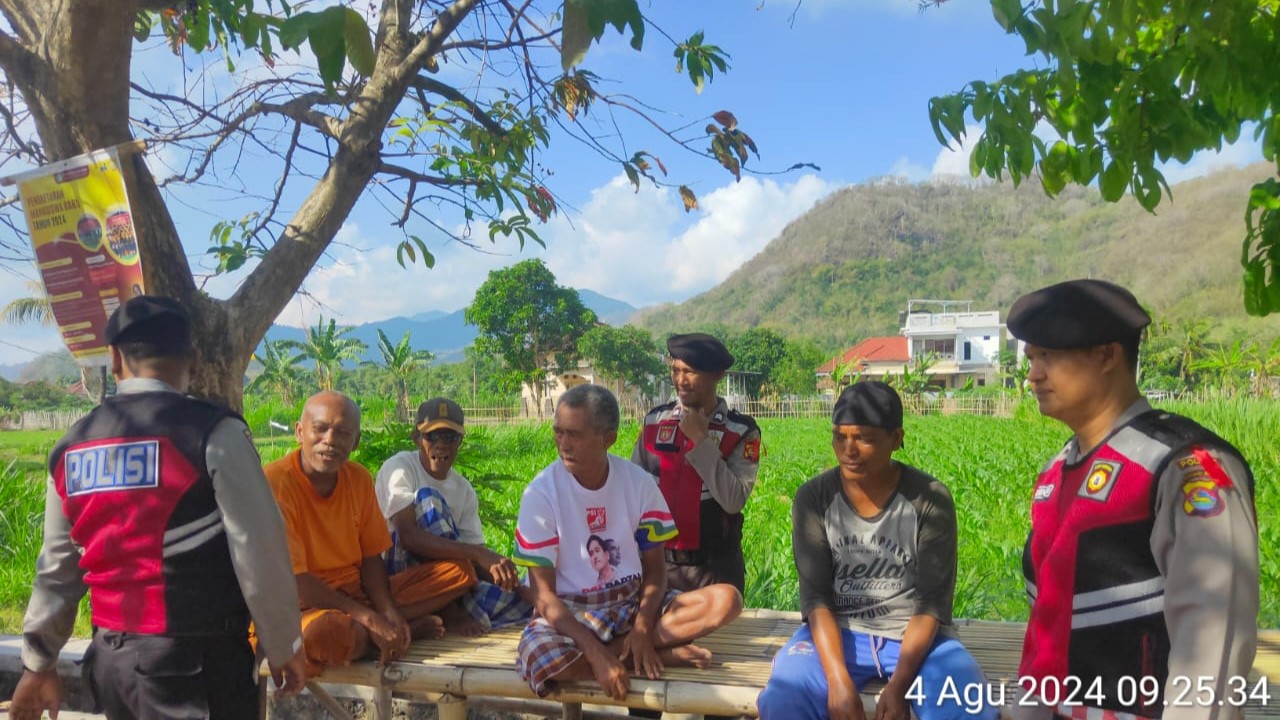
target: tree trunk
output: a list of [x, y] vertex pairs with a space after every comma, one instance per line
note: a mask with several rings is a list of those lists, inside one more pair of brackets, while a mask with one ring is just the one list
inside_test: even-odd
[[[375, 71], [365, 82], [339, 126], [336, 151], [328, 167], [269, 252], [231, 299], [219, 302], [197, 290], [177, 229], [149, 169], [138, 159], [123, 163], [148, 293], [175, 297], [192, 311], [196, 349], [202, 361], [189, 389], [192, 394], [225, 402], [236, 410], [242, 409], [244, 375], [255, 347], [331, 242], [380, 165], [381, 135], [421, 66], [474, 8], [476, 0], [459, 0], [439, 14], [429, 32], [420, 34], [400, 24], [413, 5], [406, 0], [384, 0], [378, 25]], [[15, 84], [31, 114], [47, 160], [53, 162], [132, 140], [129, 124], [132, 32], [139, 5], [138, 0], [0, 0], [0, 8], [13, 33], [0, 32], [0, 70]]]

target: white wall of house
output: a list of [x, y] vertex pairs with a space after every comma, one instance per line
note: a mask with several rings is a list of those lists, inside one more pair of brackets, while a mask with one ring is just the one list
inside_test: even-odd
[[946, 387], [957, 387], [970, 376], [987, 381], [994, 379], [999, 370], [999, 354], [1002, 344], [1003, 330], [998, 311], [938, 313], [912, 313], [907, 315], [902, 333], [908, 340], [909, 353], [912, 359], [933, 352], [939, 360], [929, 371], [931, 375], [952, 376], [956, 383], [947, 382]]

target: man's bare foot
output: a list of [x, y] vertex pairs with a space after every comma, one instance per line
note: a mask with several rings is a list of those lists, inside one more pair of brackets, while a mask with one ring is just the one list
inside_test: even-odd
[[712, 658], [712, 651], [694, 644], [690, 643], [659, 650], [659, 657], [665, 665], [674, 666], [694, 667], [700, 669], [704, 669], [710, 665]]
[[418, 618], [410, 623], [411, 638], [414, 640], [422, 640], [441, 639], [445, 634], [445, 627], [441, 618], [435, 615], [428, 614]]
[[450, 633], [465, 637], [476, 637], [486, 634], [490, 629], [477, 620], [463, 607], [459, 603], [455, 602], [446, 607], [441, 613], [445, 628]]

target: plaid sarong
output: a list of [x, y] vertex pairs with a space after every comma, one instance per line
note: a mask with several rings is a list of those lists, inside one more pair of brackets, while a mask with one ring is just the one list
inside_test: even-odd
[[[475, 620], [487, 629], [500, 627], [511, 624], [527, 622], [532, 615], [533, 607], [515, 593], [480, 579], [472, 590], [462, 595], [460, 599], [462, 605]], [[458, 542], [459, 532], [446, 500], [440, 492], [430, 487], [423, 487], [416, 493], [414, 507], [419, 527], [437, 536]], [[392, 531], [392, 546], [386, 553], [385, 558], [388, 575], [394, 575], [419, 563], [416, 557], [403, 546], [397, 533]]]
[[[545, 697], [551, 691], [550, 682], [583, 654], [572, 638], [561, 634], [545, 619], [538, 615], [525, 627], [518, 645], [517, 656], [517, 670], [539, 697]], [[583, 594], [560, 596], [562, 600], [578, 622], [585, 626], [604, 644], [629, 632], [633, 627], [641, 596], [642, 580], [635, 579], [620, 586]], [[668, 589], [659, 613], [664, 612], [680, 592]]]

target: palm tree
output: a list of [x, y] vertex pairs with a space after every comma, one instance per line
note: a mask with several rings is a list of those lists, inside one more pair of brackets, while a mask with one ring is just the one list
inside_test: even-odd
[[1230, 345], [1218, 344], [1206, 348], [1206, 354], [1192, 362], [1189, 369], [1194, 372], [1206, 372], [1216, 375], [1218, 389], [1232, 396], [1237, 388], [1235, 381], [1240, 373], [1248, 367], [1248, 358], [1242, 340], [1237, 339]]
[[[0, 309], [0, 316], [5, 322], [16, 325], [31, 324], [38, 324], [51, 327], [57, 324], [44, 284], [38, 280], [25, 279], [24, 283], [31, 296], [14, 299]], [[96, 380], [88, 368], [81, 366], [79, 370], [81, 380], [80, 385], [85, 395], [91, 399], [96, 399], [101, 402], [105, 393], [106, 381], [106, 371], [104, 367]]]
[[316, 326], [305, 330], [306, 336], [305, 341], [284, 341], [288, 348], [299, 350], [302, 358], [314, 361], [318, 387], [322, 390], [330, 390], [334, 388], [344, 360], [358, 361], [368, 346], [358, 339], [342, 337], [354, 329], [349, 326], [338, 327], [332, 318], [326, 324], [322, 316]]
[[0, 312], [3, 316], [5, 322], [12, 324], [39, 324], [51, 327], [56, 323], [44, 285], [40, 281], [27, 279], [24, 283], [31, 295], [27, 297], [15, 299], [6, 304]]
[[[396, 393], [397, 417], [400, 421], [409, 421], [409, 403], [410, 405], [408, 382], [409, 377], [420, 368], [430, 363], [434, 356], [431, 352], [424, 350], [413, 350], [410, 345], [410, 332], [406, 331], [399, 343], [393, 345], [382, 330], [378, 329], [377, 349], [381, 358], [381, 366], [388, 371]], [[370, 365], [380, 365], [371, 361]]]
[[1257, 397], [1269, 397], [1273, 391], [1272, 379], [1280, 373], [1280, 335], [1272, 340], [1269, 345], [1264, 345], [1262, 341], [1250, 345], [1248, 357], [1253, 378], [1253, 394]]
[[246, 387], [246, 391], [251, 392], [264, 388], [277, 394], [286, 405], [291, 405], [294, 401], [293, 395], [302, 377], [302, 369], [296, 365], [304, 359], [302, 354], [291, 355], [287, 353], [291, 348], [291, 341], [265, 341], [262, 346], [262, 352], [253, 354], [253, 358], [263, 366], [262, 372]]

